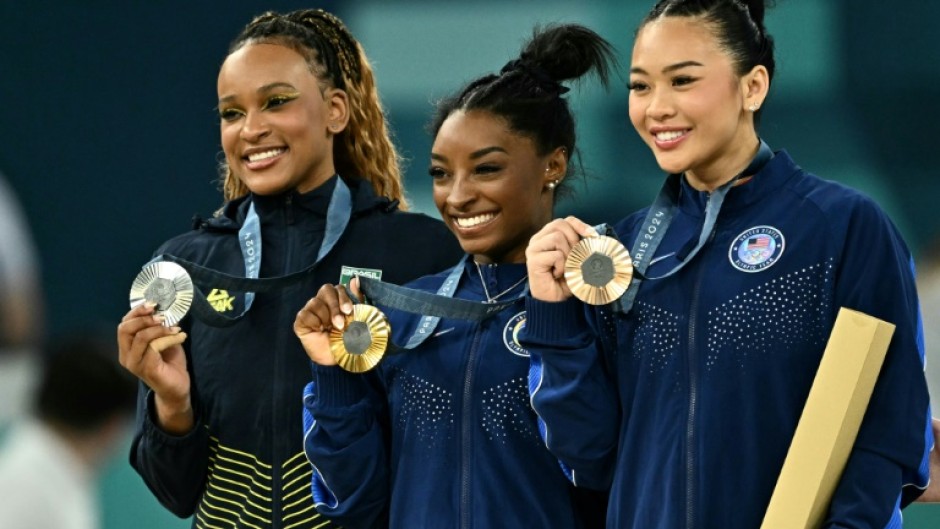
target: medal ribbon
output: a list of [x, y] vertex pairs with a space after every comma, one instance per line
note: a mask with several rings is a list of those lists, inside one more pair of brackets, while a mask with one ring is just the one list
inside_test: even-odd
[[651, 277], [644, 275], [651, 259], [664, 237], [678, 210], [678, 206], [681, 174], [672, 174], [668, 176], [656, 198], [650, 208], [631, 252], [634, 266], [634, 275], [627, 290], [621, 298], [612, 304], [615, 311], [625, 314], [631, 310], [642, 281], [646, 279], [661, 279], [671, 276], [687, 265], [709, 240], [714, 232], [718, 216], [727, 193], [739, 179], [746, 175], [756, 174], [773, 156], [773, 152], [765, 141], [761, 140], [757, 154], [743, 171], [711, 193], [706, 204], [705, 217], [699, 236], [698, 243], [682, 261], [671, 270], [661, 276]]
[[404, 346], [390, 344], [389, 353], [415, 348], [425, 341], [435, 329], [442, 318], [459, 319], [473, 321], [482, 321], [523, 300], [528, 288], [524, 290], [521, 296], [500, 302], [489, 303], [453, 298], [468, 257], [464, 256], [458, 264], [450, 270], [444, 282], [435, 294], [383, 282], [373, 278], [358, 276], [361, 291], [372, 302], [405, 312], [422, 315], [416, 330]]
[[[314, 272], [318, 265], [336, 244], [348, 225], [352, 212], [352, 198], [350, 190], [340, 177], [336, 177], [336, 182], [328, 208], [324, 237], [315, 262], [304, 270], [283, 276], [268, 278], [259, 278], [261, 255], [261, 239], [260, 221], [252, 203], [243, 225], [239, 232], [239, 240], [246, 271], [245, 277], [234, 276], [210, 269], [170, 254], [165, 254], [155, 257], [152, 261], [172, 261], [182, 266], [190, 274], [194, 287], [192, 309], [193, 315], [205, 324], [215, 327], [227, 327], [241, 320], [251, 307], [255, 293], [276, 291], [299, 282]], [[229, 290], [246, 293], [244, 310], [233, 318], [222, 314], [212, 308], [199, 286]]]

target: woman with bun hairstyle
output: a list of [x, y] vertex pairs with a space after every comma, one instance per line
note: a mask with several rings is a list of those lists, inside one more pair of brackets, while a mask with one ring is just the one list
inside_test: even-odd
[[[371, 371], [356, 375], [338, 368], [328, 345], [328, 330], [341, 328], [353, 305], [344, 290], [326, 285], [297, 316], [294, 329], [314, 363], [313, 378], [305, 396], [305, 450], [313, 468], [313, 495], [320, 512], [349, 528], [370, 527], [530, 527], [566, 529], [603, 526], [605, 494], [575, 489], [565, 477], [557, 460], [544, 448], [527, 394], [528, 354], [515, 339], [525, 320], [521, 299], [481, 322], [443, 318], [422, 344], [401, 354], [386, 357]], [[568, 181], [571, 156], [576, 152], [575, 127], [562, 84], [595, 72], [605, 84], [612, 55], [610, 45], [594, 32], [577, 25], [559, 25], [537, 30], [518, 57], [496, 74], [482, 76], [439, 104], [430, 128], [434, 136], [429, 168], [436, 206], [468, 255], [449, 271], [411, 282], [410, 288], [439, 294], [450, 285], [457, 285], [447, 295], [482, 303], [519, 299], [526, 289], [525, 249], [530, 237], [551, 219], [555, 200]], [[380, 305], [390, 321], [394, 343], [407, 344], [423, 317], [389, 309]]]
[[[215, 217], [198, 222], [194, 229], [169, 241], [157, 251], [234, 276], [248, 276], [251, 267], [264, 279], [312, 269], [300, 281], [275, 292], [257, 292], [253, 297], [220, 288], [206, 289], [206, 298], [221, 318], [245, 314], [229, 327], [214, 327], [188, 316], [179, 327], [166, 328], [150, 303], [131, 309], [117, 329], [122, 364], [142, 381], [136, 431], [130, 461], [162, 504], [179, 517], [193, 516], [193, 527], [309, 529], [331, 526], [315, 510], [310, 495], [310, 468], [303, 454], [301, 420], [303, 386], [309, 381], [309, 360], [290, 330], [296, 313], [322, 285], [340, 281], [344, 269], [366, 270], [389, 281], [403, 282], [447, 268], [461, 253], [443, 223], [427, 216], [399, 211], [403, 198], [397, 155], [390, 140], [371, 70], [361, 47], [338, 18], [321, 10], [300, 10], [285, 14], [265, 13], [251, 21], [233, 43], [218, 75], [218, 106], [222, 147], [225, 155], [223, 188], [225, 204]], [[163, 350], [153, 341], [168, 336], [177, 336], [176, 344]]]
[[569, 468], [576, 484], [592, 487], [611, 486], [607, 527], [621, 529], [759, 528], [840, 307], [847, 307], [897, 325], [858, 437], [827, 512], [823, 527], [901, 527], [901, 508], [918, 496], [927, 482], [927, 454], [932, 445], [918, 305], [909, 251], [894, 225], [874, 202], [853, 189], [821, 179], [799, 167], [785, 150], [774, 151], [760, 141], [756, 125], [774, 76], [773, 41], [764, 28], [764, 2], [732, 0], [665, 0], [658, 2], [637, 30], [631, 59], [629, 113], [633, 125], [668, 177], [658, 201], [614, 225], [616, 236], [632, 253], [635, 265], [646, 268], [638, 285], [613, 306], [588, 307], [574, 298], [564, 278], [564, 263], [572, 247], [595, 230], [574, 218], [554, 220], [533, 237], [527, 250], [530, 290], [526, 305], [528, 319], [519, 339], [532, 356], [533, 407], [546, 426], [547, 447]]

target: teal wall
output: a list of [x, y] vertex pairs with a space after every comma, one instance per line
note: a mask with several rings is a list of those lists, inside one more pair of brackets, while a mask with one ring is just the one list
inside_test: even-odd
[[[235, 0], [221, 4], [174, 1], [138, 3], [109, 0], [38, 0], [30, 4], [0, 0], [0, 144], [0, 167], [18, 191], [31, 218], [43, 262], [50, 333], [118, 319], [125, 310], [128, 282], [159, 242], [188, 228], [192, 213], [209, 214], [220, 202], [214, 183], [218, 143], [215, 106], [215, 76], [228, 41], [251, 16], [262, 10], [307, 7], [310, 3], [284, 0]], [[802, 165], [820, 175], [856, 186], [873, 195], [892, 215], [917, 255], [940, 235], [935, 203], [940, 194], [934, 130], [940, 119], [936, 98], [940, 65], [935, 37], [940, 3], [921, 1], [896, 3], [873, 0], [782, 0], [768, 13], [767, 25], [777, 40], [779, 69], [763, 119], [762, 134], [775, 147], [786, 147]], [[423, 130], [433, 101], [472, 77], [494, 70], [512, 58], [535, 22], [577, 21], [592, 26], [615, 44], [627, 66], [633, 30], [651, 1], [361, 1], [338, 2], [338, 11], [363, 42], [372, 59], [397, 138], [410, 162], [405, 181], [417, 209], [432, 212], [425, 162], [430, 142]], [[560, 213], [574, 213], [592, 221], [611, 221], [648, 203], [659, 184], [659, 170], [627, 122], [625, 79], [619, 79], [607, 94], [591, 83], [569, 95], [579, 116], [579, 132], [587, 181], [574, 200], [562, 204]], [[170, 529], [190, 526], [162, 510], [127, 464], [123, 449], [105, 474], [101, 488], [107, 529]], [[940, 505], [907, 508], [907, 528], [940, 528]]]

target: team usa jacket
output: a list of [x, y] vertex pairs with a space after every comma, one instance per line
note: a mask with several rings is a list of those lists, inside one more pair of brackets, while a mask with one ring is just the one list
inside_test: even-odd
[[[195, 515], [192, 527], [279, 528], [303, 529], [330, 526], [315, 510], [310, 492], [310, 466], [302, 452], [302, 389], [309, 380], [309, 359], [291, 329], [297, 312], [324, 283], [339, 283], [342, 265], [380, 271], [382, 279], [403, 282], [444, 269], [461, 256], [460, 246], [442, 223], [425, 215], [399, 212], [394, 202], [375, 196], [367, 182], [349, 180], [354, 210], [344, 233], [308, 280], [275, 293], [257, 293], [250, 311], [241, 321], [228, 328], [213, 328], [187, 317], [182, 324], [189, 337], [185, 344], [197, 424], [189, 434], [178, 437], [164, 434], [153, 422], [153, 393], [142, 386], [136, 433], [131, 450], [131, 463], [161, 503], [180, 518]], [[229, 203], [221, 216], [197, 223], [194, 230], [165, 243], [156, 254], [171, 254], [234, 276], [245, 276], [245, 265], [237, 238], [251, 200], [260, 218], [262, 241], [261, 277], [272, 277], [303, 270], [315, 261], [324, 233], [327, 206], [336, 182], [335, 178], [304, 196], [293, 192], [277, 196], [254, 196]], [[204, 291], [212, 306], [231, 317], [242, 312], [243, 294], [211, 289]]]
[[[576, 490], [566, 478], [556, 458], [549, 453], [540, 439], [535, 415], [529, 404], [527, 376], [529, 368], [528, 354], [515, 339], [526, 318], [521, 301], [482, 322], [442, 319], [429, 339], [413, 350], [385, 357], [375, 369], [363, 375], [350, 374], [336, 367], [314, 367], [313, 380], [305, 391], [305, 451], [315, 469], [312, 481], [317, 510], [348, 528], [381, 527], [401, 529], [441, 527], [465, 529], [536, 527], [566, 529], [603, 526], [604, 495]], [[479, 271], [468, 258], [454, 297], [477, 301], [486, 300], [480, 276], [492, 296], [516, 285], [502, 300], [521, 295], [525, 264], [483, 265]], [[420, 317], [386, 309], [396, 344], [405, 344], [414, 332]], [[418, 279], [409, 287], [436, 293], [448, 273]]]
[[[919, 494], [928, 481], [928, 453], [932, 445], [921, 328], [911, 255], [894, 226], [874, 202], [857, 192], [804, 172], [782, 150], [751, 180], [729, 190], [712, 237], [688, 265], [669, 278], [643, 281], [631, 313], [621, 317], [608, 309], [588, 310], [575, 299], [550, 304], [527, 298], [528, 320], [519, 340], [532, 355], [533, 406], [546, 427], [546, 445], [569, 469], [574, 482], [589, 487], [611, 487], [607, 527], [622, 529], [752, 529], [760, 526], [839, 307], [848, 307], [896, 324], [896, 329], [853, 450], [828, 512], [825, 527], [900, 528], [900, 509]], [[674, 268], [699, 238], [707, 195], [682, 183], [677, 215], [646, 273], [653, 278]], [[630, 249], [641, 235], [645, 209], [616, 225], [617, 235]]]

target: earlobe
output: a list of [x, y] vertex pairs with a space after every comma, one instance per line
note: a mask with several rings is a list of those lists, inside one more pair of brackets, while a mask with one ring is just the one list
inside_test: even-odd
[[564, 179], [567, 174], [568, 153], [566, 147], [558, 147], [550, 154], [547, 161], [547, 165], [545, 169], [543, 183], [545, 188], [549, 189], [553, 189]]

